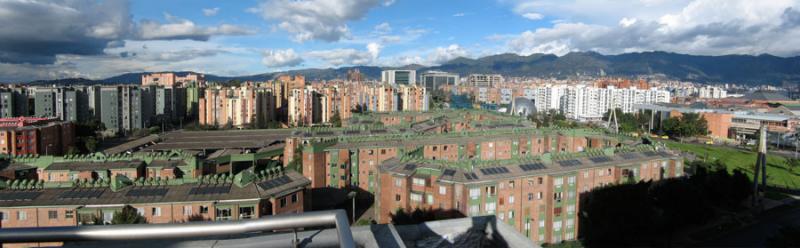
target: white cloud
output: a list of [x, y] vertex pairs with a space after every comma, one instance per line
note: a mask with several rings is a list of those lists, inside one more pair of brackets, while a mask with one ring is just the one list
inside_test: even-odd
[[375, 32], [382, 34], [389, 33], [392, 31], [392, 28], [390, 24], [386, 22], [382, 22], [384, 23], [379, 24], [374, 27]]
[[[676, 10], [646, 17], [636, 16], [619, 17], [615, 23], [609, 24], [568, 21], [554, 24], [552, 27], [526, 31], [506, 43], [510, 51], [526, 54], [535, 53], [552, 53], [560, 55], [573, 51], [595, 51], [608, 54], [654, 50], [707, 55], [734, 54], [756, 54], [767, 53], [788, 56], [800, 53], [800, 18], [793, 18], [800, 15], [797, 1], [785, 0], [763, 1], [735, 0], [695, 0]], [[541, 2], [530, 2], [527, 6], [537, 6], [541, 9], [570, 9], [570, 5], [557, 7], [545, 5]], [[637, 1], [634, 5], [670, 5], [675, 3], [669, 1]], [[598, 15], [606, 15], [602, 9]]]
[[187, 39], [204, 41], [215, 35], [244, 35], [253, 34], [255, 31], [242, 27], [233, 25], [225, 24], [209, 27], [196, 25], [194, 22], [165, 14], [169, 23], [159, 23], [154, 21], [146, 20], [142, 21], [138, 26], [137, 39], [149, 40], [170, 39]]
[[220, 9], [221, 8], [216, 7], [214, 8], [204, 8], [202, 9], [203, 15], [208, 17], [215, 16], [217, 15]]
[[263, 56], [262, 63], [268, 67], [274, 68], [289, 67], [293, 67], [301, 64], [304, 60], [292, 49], [288, 49], [284, 50], [269, 50], [264, 52]]
[[462, 12], [457, 13], [453, 14], [453, 17], [462, 17], [466, 15], [466, 13]]
[[366, 46], [366, 50], [358, 50], [350, 48], [345, 49], [341, 48], [337, 49], [311, 51], [306, 54], [307, 56], [319, 59], [323, 61], [328, 65], [332, 66], [353, 65], [363, 65], [375, 63], [380, 56], [381, 46], [376, 43], [371, 43]]
[[460, 57], [464, 57], [468, 56], [468, 52], [457, 44], [452, 44], [446, 47], [439, 47], [434, 50], [429, 56], [427, 63], [430, 64], [441, 64], [456, 58]]
[[525, 13], [521, 15], [527, 19], [532, 20], [540, 20], [544, 18], [544, 17], [542, 14], [533, 12], [528, 12], [530, 13]]
[[291, 34], [294, 41], [301, 42], [312, 40], [321, 40], [331, 42], [337, 41], [350, 36], [350, 30], [346, 23], [362, 19], [370, 9], [374, 8], [382, 3], [389, 4], [394, 1], [375, 0], [266, 0], [257, 7], [248, 10], [260, 14], [264, 19], [277, 21], [277, 27]]

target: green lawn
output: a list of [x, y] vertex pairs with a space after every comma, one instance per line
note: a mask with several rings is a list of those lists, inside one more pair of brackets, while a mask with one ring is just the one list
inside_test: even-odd
[[[706, 158], [710, 161], [719, 160], [727, 166], [729, 170], [740, 169], [746, 173], [752, 179], [755, 161], [756, 161], [757, 153], [750, 151], [745, 151], [733, 148], [727, 147], [698, 144], [681, 143], [669, 141], [664, 141], [669, 148], [685, 151], [695, 154], [700, 159]], [[800, 173], [795, 171], [800, 171], [800, 169], [791, 170], [785, 163], [785, 158], [777, 155], [768, 155], [767, 164], [767, 183], [771, 185], [787, 187], [795, 189], [800, 189]]]

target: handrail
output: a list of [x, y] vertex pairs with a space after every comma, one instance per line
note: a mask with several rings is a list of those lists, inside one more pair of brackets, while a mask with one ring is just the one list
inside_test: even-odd
[[356, 247], [344, 209], [332, 210], [309, 212], [299, 214], [271, 216], [261, 219], [219, 222], [195, 222], [176, 224], [143, 224], [92, 226], [51, 227], [33, 228], [16, 228], [0, 229], [0, 243], [43, 242], [88, 241], [113, 241], [189, 238], [207, 237], [218, 235], [228, 235], [262, 231], [283, 230], [316, 227], [330, 225], [336, 225], [340, 247]]

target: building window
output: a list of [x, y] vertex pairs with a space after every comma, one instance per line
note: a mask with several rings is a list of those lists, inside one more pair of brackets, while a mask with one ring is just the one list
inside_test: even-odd
[[513, 181], [509, 181], [508, 184], [510, 189], [513, 189], [515, 186], [515, 182]]
[[66, 210], [65, 213], [65, 217], [66, 219], [70, 219], [74, 218], [74, 210]]
[[478, 215], [479, 213], [479, 206], [477, 205], [472, 205], [471, 207], [470, 205], [469, 211], [470, 215]]
[[508, 216], [509, 220], [512, 220], [514, 217], [514, 212], [513, 210], [508, 212]]
[[568, 177], [568, 184], [572, 185], [575, 184], [576, 180], [576, 177], [575, 176], [572, 176]]
[[17, 212], [17, 219], [21, 221], [28, 219], [27, 218], [27, 212], [23, 210], [21, 210]]
[[439, 189], [439, 194], [442, 195], [446, 195], [446, 187], [444, 186], [440, 186]]
[[161, 208], [159, 207], [155, 207], [151, 209], [151, 215], [154, 216], [161, 216]]
[[8, 216], [6, 212], [0, 211], [0, 221], [6, 221], [8, 218]]
[[540, 177], [538, 179], [538, 184], [541, 185], [543, 184], [543, 179], [544, 178]]
[[562, 185], [563, 183], [563, 178], [559, 177], [554, 179], [554, 186], [558, 187]]
[[513, 196], [509, 196], [508, 200], [509, 204], [513, 204], [515, 201], [515, 197]]
[[202, 205], [204, 206], [200, 206], [200, 214], [208, 214], [209, 210], [208, 206], [206, 206]]
[[429, 194], [427, 194], [426, 197], [426, 203], [430, 205], [433, 205], [434, 203], [434, 199], [433, 195]]
[[425, 182], [426, 180], [422, 178], [413, 178], [412, 181], [413, 184], [416, 185], [421, 186], [425, 186]]
[[422, 195], [420, 194], [415, 193], [411, 193], [410, 196], [410, 200], [413, 202], [421, 202], [422, 200]]
[[58, 212], [55, 210], [51, 210], [49, 211], [48, 212], [48, 218], [52, 220], [53, 219], [57, 219], [58, 217]]
[[570, 214], [570, 215], [575, 213], [575, 205], [570, 205], [568, 206], [567, 207], [567, 213]]
[[554, 231], [558, 231], [561, 230], [562, 224], [560, 221], [555, 221], [557, 222], [553, 222], [553, 229]]
[[589, 171], [584, 171], [583, 173], [583, 177], [586, 178], [590, 177], [589, 176]]
[[297, 193], [293, 194], [292, 193], [291, 199], [291, 203], [296, 203], [298, 201], [298, 197]]
[[533, 200], [533, 193], [528, 193], [528, 199], [529, 201]]
[[395, 178], [395, 186], [398, 187], [402, 187], [402, 184], [403, 180], [399, 178]]
[[577, 194], [573, 191], [569, 191], [568, 194], [568, 199], [574, 199], [576, 195]]
[[280, 207], [284, 207], [288, 204], [287, 203], [286, 197], [284, 197], [280, 199]]
[[492, 196], [496, 195], [496, 190], [495, 186], [488, 186], [484, 189], [486, 189], [486, 192], [488, 196]]
[[401, 196], [398, 194], [394, 195], [397, 196], [395, 198], [397, 202], [401, 201]]
[[563, 192], [558, 192], [554, 193], [554, 200], [558, 201], [562, 201], [561, 200], [563, 196]]
[[192, 214], [192, 206], [184, 206], [183, 209], [183, 214], [186, 216], [191, 216]]
[[493, 203], [486, 203], [485, 205], [485, 209], [488, 214], [494, 214], [496, 209], [496, 204], [492, 202]]
[[471, 200], [472, 199], [478, 199], [480, 196], [480, 189], [478, 188], [471, 188], [469, 192]]
[[543, 192], [538, 192], [537, 195], [537, 199], [540, 200], [543, 198]]
[[145, 212], [143, 208], [136, 208], [137, 214], [141, 216], [145, 216]]

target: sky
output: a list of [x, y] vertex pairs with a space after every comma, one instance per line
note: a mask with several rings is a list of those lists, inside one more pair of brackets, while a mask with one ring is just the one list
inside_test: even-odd
[[301, 0], [30, 0], [0, 0], [0, 81], [9, 82], [78, 77], [100, 79], [128, 72], [157, 71], [193, 71], [224, 76], [237, 76], [306, 68], [325, 68], [357, 65], [398, 66], [410, 64], [437, 65], [458, 57], [476, 58], [503, 53], [526, 55], [541, 53], [561, 55], [578, 51], [593, 51], [605, 54], [651, 51], [663, 51], [698, 55], [765, 54], [788, 57], [800, 55], [800, 0]]

